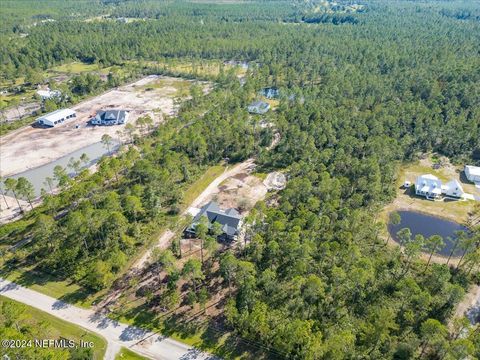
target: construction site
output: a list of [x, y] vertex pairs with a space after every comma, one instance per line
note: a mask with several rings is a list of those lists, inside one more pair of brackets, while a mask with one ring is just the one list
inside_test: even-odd
[[76, 113], [76, 117], [57, 126], [50, 128], [40, 128], [29, 126], [13, 131], [0, 139], [0, 146], [2, 150], [0, 156], [0, 176], [7, 176], [14, 175], [51, 162], [74, 151], [100, 142], [103, 134], [107, 134], [117, 140], [127, 124], [105, 127], [88, 126], [88, 121], [95, 115], [98, 110], [121, 109], [129, 112], [129, 123], [134, 124], [139, 117], [148, 115], [152, 118], [154, 126], [162, 122], [166, 115], [174, 115], [176, 111], [175, 99], [188, 97], [188, 91], [192, 82], [184, 79], [151, 75], [131, 84], [119, 87], [71, 107]]

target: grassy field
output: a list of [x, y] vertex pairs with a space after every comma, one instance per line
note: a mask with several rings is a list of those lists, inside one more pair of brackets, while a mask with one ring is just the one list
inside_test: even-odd
[[271, 109], [274, 110], [277, 108], [280, 103], [280, 101], [276, 99], [272, 99], [262, 98], [263, 101], [267, 102], [270, 106]]
[[195, 198], [199, 196], [202, 191], [216, 178], [224, 172], [225, 167], [220, 165], [210, 167], [197, 181], [196, 181], [185, 191], [182, 203], [182, 208], [185, 208], [191, 204]]
[[[230, 64], [223, 64], [223, 62], [218, 60], [203, 60], [200, 62], [193, 62], [188, 59], [177, 59], [173, 62], [153, 61], [144, 62], [145, 64], [153, 66], [158, 66], [166, 69], [171, 72], [177, 73], [181, 75], [215, 76], [218, 76], [222, 67], [224, 68], [224, 71], [228, 71], [233, 68], [235, 73], [238, 76], [245, 76], [248, 70], [242, 67]], [[129, 61], [132, 63], [137, 63], [137, 61]]]
[[31, 102], [34, 100], [35, 90], [31, 89], [29, 89], [24, 92], [16, 94], [12, 93], [4, 94], [0, 95], [0, 109], [2, 109], [19, 104]]
[[148, 91], [153, 91], [151, 90], [159, 91], [163, 93], [165, 90], [165, 88], [175, 88], [176, 92], [175, 96], [182, 97], [188, 96], [189, 94], [190, 86], [193, 84], [190, 81], [178, 78], [160, 78], [154, 82], [143, 86], [143, 90]]
[[[94, 359], [103, 359], [106, 350], [107, 344], [105, 339], [89, 331], [53, 316], [44, 312], [28, 306], [24, 304], [25, 310], [25, 314], [29, 320], [26, 320], [32, 322], [41, 328], [40, 324], [47, 324], [48, 326], [46, 335], [50, 338], [57, 339], [61, 337], [74, 340], [77, 344], [81, 340], [94, 342]], [[0, 296], [0, 307], [4, 302], [9, 302], [19, 304], [21, 304], [2, 296]]]
[[85, 72], [96, 71], [100, 70], [99, 65], [97, 64], [89, 64], [78, 62], [73, 62], [71, 63], [63, 64], [52, 68], [51, 70], [57, 72], [67, 73], [78, 74]]
[[29, 268], [24, 268], [4, 271], [0, 272], [1, 276], [9, 280], [49, 296], [62, 300], [80, 307], [86, 308], [90, 307], [97, 297], [102, 293], [98, 293], [93, 296], [80, 286], [68, 280], [60, 280], [42, 272], [36, 271], [31, 267]]
[[119, 353], [116, 355], [115, 360], [141, 360], [148, 359], [126, 348], [122, 347]]

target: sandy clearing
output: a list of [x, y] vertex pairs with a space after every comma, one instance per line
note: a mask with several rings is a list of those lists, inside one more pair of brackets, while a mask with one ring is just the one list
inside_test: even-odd
[[219, 186], [217, 192], [212, 197], [220, 206], [222, 208], [235, 208], [245, 215], [257, 202], [265, 197], [267, 193], [267, 188], [262, 181], [262, 180], [255, 176], [246, 173], [242, 173], [235, 176], [230, 177]]
[[[239, 174], [253, 170], [255, 166], [254, 159], [249, 159], [239, 164], [238, 164], [232, 168], [227, 170], [208, 185], [208, 186], [190, 205], [190, 207], [195, 207], [199, 208], [213, 198], [213, 196], [219, 192], [219, 187], [222, 182], [231, 177], [233, 177]], [[188, 213], [188, 209], [184, 211], [184, 215]]]
[[137, 118], [144, 115], [150, 115], [156, 124], [161, 123], [164, 114], [173, 115], [176, 109], [174, 99], [177, 94], [177, 85], [188, 80], [153, 75], [142, 79], [134, 83], [111, 90], [103, 94], [80, 103], [72, 107], [77, 113], [77, 117], [69, 122], [53, 128], [45, 129], [34, 128], [29, 126], [19, 129], [0, 138], [0, 175], [4, 176], [16, 174], [48, 163], [81, 148], [101, 141], [102, 135], [106, 134], [118, 139], [126, 125], [99, 127], [86, 126], [87, 121], [97, 110], [119, 108], [129, 110], [129, 122], [134, 123]]
[[463, 300], [458, 304], [456, 310], [455, 308], [455, 312], [454, 317], [461, 317], [465, 316], [466, 312], [470, 309], [474, 307], [480, 299], [480, 286], [476, 285], [473, 285], [465, 296]]
[[[17, 202], [13, 197], [5, 195], [6, 196], [0, 196], [0, 224], [6, 223], [22, 217], [23, 215], [18, 206]], [[31, 209], [28, 202], [20, 199], [18, 199], [21, 206], [24, 211], [28, 211]], [[33, 203], [33, 206], [39, 205], [34, 203]]]

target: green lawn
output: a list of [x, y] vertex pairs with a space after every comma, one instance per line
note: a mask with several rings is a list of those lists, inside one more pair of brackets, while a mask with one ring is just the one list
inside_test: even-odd
[[93, 296], [80, 286], [67, 280], [61, 281], [54, 277], [44, 273], [36, 271], [32, 268], [26, 268], [22, 267], [13, 270], [0, 272], [0, 276], [26, 287], [52, 297], [62, 300], [80, 307], [86, 308], [90, 307], [92, 303], [101, 293], [96, 294]]
[[211, 167], [196, 181], [185, 191], [182, 203], [182, 207], [185, 208], [189, 206], [193, 201], [197, 197], [201, 194], [204, 189], [216, 178], [224, 172], [225, 167], [220, 165], [216, 165]]
[[139, 360], [148, 359], [126, 348], [122, 347], [119, 353], [116, 355], [115, 360]]
[[[61, 337], [73, 340], [77, 343], [81, 340], [95, 343], [94, 344], [94, 359], [103, 359], [106, 350], [107, 344], [106, 340], [102, 337], [82, 328], [65, 321], [29, 306], [23, 305], [25, 308], [24, 314], [27, 319], [23, 321], [33, 322], [33, 325], [37, 324], [36, 329], [43, 328], [45, 332], [45, 338], [57, 339]], [[0, 307], [4, 302], [9, 302], [21, 305], [20, 303], [2, 296], [0, 296]], [[46, 324], [49, 326], [46, 329], [40, 324]]]
[[254, 172], [253, 175], [263, 181], [264, 180], [265, 180], [268, 175], [268, 173], [260, 172]]
[[96, 71], [100, 69], [99, 68], [98, 64], [89, 64], [78, 62], [73, 62], [71, 63], [63, 64], [52, 68], [51, 70], [58, 72], [77, 74], [84, 72], [92, 71]]

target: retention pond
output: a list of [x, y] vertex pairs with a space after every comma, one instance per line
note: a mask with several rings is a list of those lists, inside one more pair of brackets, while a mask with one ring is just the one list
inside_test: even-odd
[[[388, 229], [390, 234], [395, 241], [399, 244], [398, 231], [404, 228], [409, 228], [412, 234], [412, 239], [415, 235], [420, 234], [427, 238], [433, 235], [439, 235], [443, 238], [445, 245], [443, 248], [436, 252], [438, 255], [449, 256], [455, 244], [456, 234], [457, 231], [467, 231], [468, 229], [461, 224], [434, 216], [412, 211], [397, 211], [401, 219], [400, 224], [396, 225], [389, 225]], [[455, 250], [454, 256], [458, 256], [463, 251], [459, 248]]]
[[[67, 169], [67, 172], [72, 172], [67, 167], [71, 158], [78, 160], [82, 154], [86, 154], [90, 161], [86, 164], [82, 164], [82, 168], [89, 167], [98, 162], [102, 156], [109, 155], [109, 152], [105, 146], [100, 142], [98, 142], [82, 148], [68, 154], [54, 161], [36, 168], [30, 169], [21, 173], [11, 176], [13, 178], [25, 177], [29, 181], [31, 182], [35, 190], [35, 196], [40, 196], [41, 190], [43, 188], [48, 191], [48, 185], [45, 184], [47, 177], [53, 178], [53, 171], [55, 166], [59, 165]], [[110, 144], [110, 150], [113, 154], [119, 147], [119, 142]]]

